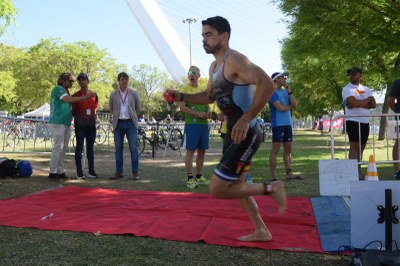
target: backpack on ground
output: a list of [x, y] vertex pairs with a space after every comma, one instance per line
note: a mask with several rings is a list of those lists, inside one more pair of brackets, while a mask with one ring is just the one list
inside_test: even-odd
[[6, 158], [0, 158], [0, 178], [12, 177], [16, 177], [18, 173], [17, 164], [15, 160]]

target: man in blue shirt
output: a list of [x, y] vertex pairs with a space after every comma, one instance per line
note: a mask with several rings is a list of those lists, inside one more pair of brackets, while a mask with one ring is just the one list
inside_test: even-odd
[[274, 82], [276, 87], [274, 92], [268, 103], [270, 108], [272, 132], [272, 141], [273, 143], [269, 159], [271, 176], [273, 179], [277, 178], [276, 169], [278, 153], [282, 144], [284, 149], [283, 156], [286, 172], [286, 179], [301, 179], [300, 176], [293, 175], [291, 168], [292, 127], [291, 110], [297, 107], [297, 101], [293, 95], [289, 85], [286, 82], [287, 74], [282, 72], [274, 72], [271, 77]]

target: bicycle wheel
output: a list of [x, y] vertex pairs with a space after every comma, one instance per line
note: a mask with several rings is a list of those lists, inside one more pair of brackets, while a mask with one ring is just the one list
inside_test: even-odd
[[267, 128], [264, 132], [264, 136], [265, 140], [267, 140], [271, 138], [272, 138], [272, 132], [271, 128]]
[[20, 140], [17, 134], [13, 132], [9, 133], [8, 133], [6, 137], [6, 147], [14, 147], [18, 145], [20, 141]]
[[172, 130], [169, 141], [169, 146], [170, 146], [172, 150], [178, 150], [182, 144], [183, 139], [183, 135], [181, 131], [178, 129], [176, 128]]
[[96, 132], [95, 144], [100, 145], [104, 144], [106, 141], [107, 136], [107, 132], [102, 128], [101, 127], [97, 129]]
[[140, 155], [144, 152], [145, 148], [145, 140], [141, 137], [143, 136], [138, 135], [137, 142], [137, 147], [139, 155]]
[[160, 134], [157, 134], [157, 146], [161, 149], [165, 149], [166, 145], [166, 141], [167, 142], [163, 131], [160, 131]]

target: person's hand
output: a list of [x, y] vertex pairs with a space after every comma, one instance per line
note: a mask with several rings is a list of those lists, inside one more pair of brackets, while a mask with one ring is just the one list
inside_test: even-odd
[[209, 113], [203, 112], [199, 112], [197, 113], [197, 117], [198, 117], [202, 119], [207, 119], [211, 117]]
[[98, 95], [94, 92], [90, 91], [85, 95], [86, 99], [89, 99], [93, 97], [96, 97]]
[[246, 122], [248, 121], [242, 116], [236, 123], [233, 128], [231, 134], [231, 138], [235, 144], [240, 144], [246, 137], [250, 126], [250, 122]]
[[169, 89], [166, 89], [163, 95], [165, 100], [168, 102], [172, 102], [177, 101], [180, 99], [181, 95], [182, 94], [178, 91]]
[[367, 108], [371, 109], [374, 108], [375, 104], [374, 103], [374, 99], [372, 98], [370, 98], [368, 104], [367, 103]]

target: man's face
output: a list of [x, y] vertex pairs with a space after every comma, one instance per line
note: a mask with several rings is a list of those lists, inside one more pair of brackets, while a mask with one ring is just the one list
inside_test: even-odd
[[208, 54], [213, 54], [220, 50], [222, 47], [222, 35], [223, 34], [219, 35], [218, 31], [207, 25], [205, 25], [202, 30], [203, 42], [203, 47]]
[[121, 77], [119, 81], [119, 87], [124, 88], [125, 88], [129, 85], [128, 84], [129, 79], [127, 78]]
[[81, 77], [78, 79], [78, 83], [81, 88], [84, 88], [88, 86], [88, 79]]
[[362, 76], [362, 74], [358, 72], [351, 72], [349, 75], [349, 79], [351, 83], [356, 84], [360, 83]]
[[68, 79], [64, 80], [63, 85], [63, 87], [67, 89], [71, 88], [73, 84], [75, 81], [71, 75]]
[[188, 73], [188, 77], [189, 81], [192, 86], [196, 86], [198, 85], [198, 81], [200, 77], [200, 72], [198, 68], [193, 67], [189, 69]]
[[279, 86], [283, 86], [286, 85], [286, 78], [287, 80], [286, 76], [280, 76], [280, 77], [275, 80], [275, 81]]

